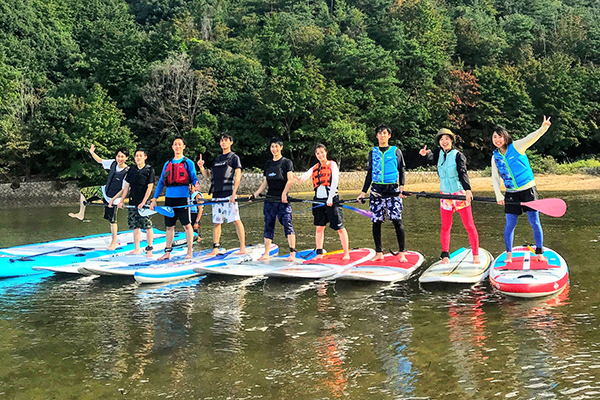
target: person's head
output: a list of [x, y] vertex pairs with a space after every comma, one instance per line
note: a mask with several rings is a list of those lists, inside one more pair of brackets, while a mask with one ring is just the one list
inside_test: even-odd
[[511, 136], [503, 126], [497, 125], [492, 128], [492, 142], [495, 147], [504, 149], [511, 144], [513, 140]]
[[145, 149], [139, 148], [135, 150], [134, 159], [136, 163], [138, 166], [143, 165], [144, 165], [147, 158], [147, 154]]
[[179, 136], [177, 136], [173, 141], [172, 148], [173, 150], [176, 155], [182, 155], [184, 150], [186, 147], [186, 143], [183, 137]]
[[446, 128], [441, 128], [436, 135], [435, 140], [440, 146], [443, 150], [447, 151], [453, 148], [456, 137], [454, 133], [450, 130]]
[[119, 147], [115, 152], [115, 161], [119, 164], [124, 164], [126, 161], [129, 155], [129, 150], [125, 147]]
[[229, 151], [233, 143], [233, 136], [227, 132], [223, 132], [220, 137], [220, 145], [223, 151]]
[[315, 155], [318, 161], [322, 163], [326, 161], [327, 159], [327, 149], [325, 145], [320, 143], [315, 146]]
[[270, 140], [270, 150], [273, 155], [274, 158], [281, 156], [281, 152], [283, 148], [283, 143], [281, 139], [276, 137], [272, 137]]
[[376, 136], [378, 140], [379, 146], [383, 147], [388, 146], [389, 138], [390, 140], [392, 132], [391, 130], [387, 125], [383, 124], [377, 126], [375, 130]]

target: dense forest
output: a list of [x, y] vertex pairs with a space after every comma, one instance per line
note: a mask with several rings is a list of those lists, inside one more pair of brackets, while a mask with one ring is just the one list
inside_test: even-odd
[[284, 139], [284, 154], [303, 169], [311, 160], [314, 143], [323, 142], [345, 170], [363, 166], [368, 148], [375, 142], [373, 128], [384, 121], [393, 129], [393, 142], [403, 150], [411, 164], [419, 147], [432, 144], [434, 133], [443, 126], [455, 130], [472, 168], [488, 165], [491, 152], [490, 127], [502, 123], [517, 138], [537, 129], [544, 115], [552, 116], [552, 128], [534, 148], [537, 153], [550, 155], [560, 162], [595, 155], [600, 147], [600, 0], [113, 0], [0, 0], [0, 172], [4, 177], [37, 175], [65, 179], [95, 179], [99, 171], [86, 150], [95, 142], [99, 155], [109, 159], [117, 146], [148, 148], [152, 165], [161, 165], [172, 153], [169, 146], [176, 134], [187, 138], [189, 153], [205, 152], [209, 161], [219, 151], [217, 135], [226, 130], [235, 136], [234, 150], [240, 155], [245, 168], [260, 167], [268, 156], [267, 143], [272, 135]]

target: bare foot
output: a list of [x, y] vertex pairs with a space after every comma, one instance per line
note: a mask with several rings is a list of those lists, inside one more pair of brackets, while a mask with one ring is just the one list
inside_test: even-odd
[[323, 254], [319, 254], [317, 255], [316, 255], [314, 259], [317, 260], [319, 260], [323, 258]]
[[148, 258], [152, 258], [153, 256], [152, 251], [147, 251], [146, 253], [146, 257]]
[[196, 242], [199, 243], [201, 242], [202, 238], [201, 237], [197, 237]]
[[448, 264], [449, 262], [449, 257], [443, 257], [441, 261], [441, 264]]
[[243, 255], [247, 254], [246, 250], [244, 247], [242, 250], [241, 248], [238, 252], [239, 255]]
[[141, 253], [142, 252], [138, 249], [136, 250], [134, 250], [126, 254], [129, 255], [137, 255]]
[[157, 260], [170, 260], [171, 258], [171, 253], [169, 252], [167, 253], [166, 253]]
[[193, 253], [190, 253], [188, 252], [184, 259], [192, 259], [193, 257]]
[[347, 261], [350, 260], [350, 256], [349, 253], [345, 253], [342, 259], [343, 261]]
[[215, 248], [207, 255], [212, 256], [214, 256], [218, 254], [219, 254], [219, 248]]
[[473, 258], [473, 264], [479, 264], [481, 262], [479, 256], [480, 255], [474, 255]]
[[78, 220], [82, 221], [84, 217], [84, 213], [78, 212], [80, 213], [69, 213], [68, 216], [73, 218], [80, 219]]
[[115, 250], [117, 246], [116, 247], [116, 243], [111, 243], [111, 244], [108, 248], [108, 250]]
[[269, 260], [270, 257], [269, 254], [265, 254], [259, 258], [258, 257], [258, 261], [265, 261]]
[[398, 259], [398, 261], [402, 263], [407, 262], [408, 262], [408, 261], [404, 255], [400, 255]]
[[548, 261], [546, 257], [545, 258], [542, 254], [538, 254], [537, 257], [537, 261], [540, 262], [546, 262]]
[[384, 259], [384, 256], [382, 252], [380, 253], [376, 253], [376, 255], [370, 260], [373, 261], [379, 261]]
[[296, 261], [295, 253], [293, 253], [289, 255], [289, 256], [284, 260], [288, 262], [292, 262]]
[[506, 265], [507, 264], [512, 263], [512, 257], [509, 258], [508, 256], [505, 260]]

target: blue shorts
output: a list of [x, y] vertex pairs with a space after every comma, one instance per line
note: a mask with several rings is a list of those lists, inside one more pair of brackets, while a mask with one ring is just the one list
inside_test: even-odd
[[370, 209], [373, 213], [372, 222], [384, 222], [387, 214], [390, 220], [401, 220], [402, 218], [403, 203], [401, 198], [396, 196], [392, 197], [378, 197], [370, 195]]
[[265, 202], [263, 207], [265, 228], [264, 226], [264, 238], [272, 240], [274, 238], [275, 224], [277, 218], [284, 229], [284, 233], [286, 237], [291, 234], [295, 234], [292, 224], [292, 209], [290, 203], [274, 202]]

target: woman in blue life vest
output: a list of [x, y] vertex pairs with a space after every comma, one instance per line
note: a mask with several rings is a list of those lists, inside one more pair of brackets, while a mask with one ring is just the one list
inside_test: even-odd
[[466, 157], [453, 147], [456, 137], [454, 133], [448, 129], [444, 128], [438, 131], [435, 140], [442, 147], [436, 155], [425, 146], [419, 151], [420, 155], [426, 157], [426, 162], [430, 164], [436, 164], [440, 182], [440, 192], [444, 194], [461, 195], [465, 196], [466, 200], [440, 199], [441, 229], [440, 237], [442, 249], [441, 259], [443, 263], [449, 263], [449, 256], [452, 222], [454, 212], [458, 212], [468, 235], [472, 251], [474, 263], [479, 263], [479, 236], [473, 220], [471, 204], [473, 196], [467, 171]]
[[[513, 141], [510, 135], [504, 127], [498, 126], [493, 127], [492, 142], [496, 149], [493, 154], [491, 162], [493, 188], [498, 204], [505, 205], [506, 223], [504, 233], [505, 248], [507, 253], [506, 263], [512, 262], [512, 248], [518, 216], [525, 212], [532, 227], [536, 246], [537, 261], [545, 261], [543, 254], [543, 232], [539, 217], [539, 212], [525, 206], [521, 206], [520, 203], [536, 200], [539, 198], [530, 164], [525, 152], [532, 145], [547, 131], [551, 124], [549, 117], [544, 116], [542, 126], [522, 139]], [[506, 186], [506, 196], [501, 195], [501, 181]]]

